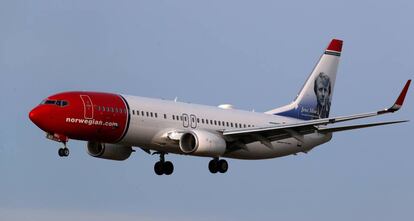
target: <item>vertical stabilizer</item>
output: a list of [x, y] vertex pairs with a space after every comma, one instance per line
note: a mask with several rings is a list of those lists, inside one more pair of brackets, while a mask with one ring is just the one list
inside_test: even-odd
[[290, 104], [279, 108], [268, 111], [267, 114], [272, 114], [290, 117], [305, 120], [325, 118], [329, 117], [330, 110], [334, 86], [340, 57], [342, 48], [343, 40], [333, 39], [328, 46], [317, 64], [294, 101]]

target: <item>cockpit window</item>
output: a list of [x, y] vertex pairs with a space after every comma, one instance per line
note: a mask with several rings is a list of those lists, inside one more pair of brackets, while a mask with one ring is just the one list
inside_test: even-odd
[[54, 100], [45, 100], [41, 103], [44, 104], [54, 104], [57, 102]]
[[53, 100], [45, 99], [47, 100], [43, 100], [41, 104], [51, 105], [55, 105], [58, 106], [63, 107], [68, 105], [68, 101], [62, 100]]

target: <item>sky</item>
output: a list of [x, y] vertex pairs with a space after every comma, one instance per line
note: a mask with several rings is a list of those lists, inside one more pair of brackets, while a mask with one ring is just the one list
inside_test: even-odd
[[[47, 96], [58, 92], [72, 90], [87, 90], [111, 92], [183, 101], [211, 105], [229, 103], [240, 109], [264, 112], [292, 101], [324, 49], [332, 38], [344, 39], [344, 44], [330, 114], [335, 116], [379, 110], [392, 105], [406, 80], [414, 77], [414, 28], [414, 1], [294, 1], [193, 1], [150, 0], [144, 1], [72, 0], [38, 0], [34, 1], [0, 0], [0, 98], [1, 102], [0, 127], [0, 220], [101, 220], [150, 220], [334, 220], [411, 220], [414, 207], [414, 150], [411, 139], [414, 129], [413, 122], [334, 134], [332, 141], [316, 148], [307, 154], [255, 161], [229, 159], [229, 171], [225, 174], [210, 174], [207, 168], [209, 158], [171, 155], [165, 156], [176, 165], [172, 176], [155, 176], [152, 166], [159, 158], [138, 150], [127, 161], [117, 162], [94, 158], [87, 154], [84, 141], [69, 141], [71, 155], [65, 159], [58, 158], [57, 151], [61, 144], [46, 139], [45, 134], [28, 120], [28, 112]], [[412, 120], [414, 93], [410, 90], [403, 108], [396, 114], [361, 120], [357, 123], [404, 119]]]

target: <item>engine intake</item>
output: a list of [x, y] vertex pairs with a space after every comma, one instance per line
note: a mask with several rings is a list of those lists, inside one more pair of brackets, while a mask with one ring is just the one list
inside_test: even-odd
[[87, 145], [87, 150], [88, 154], [94, 157], [105, 159], [115, 160], [122, 161], [128, 159], [133, 151], [131, 146], [126, 146], [115, 144], [111, 144], [95, 142], [89, 141]]
[[220, 135], [205, 131], [195, 130], [194, 131], [190, 131], [183, 134], [180, 139], [179, 144], [181, 151], [186, 154], [191, 154], [201, 156], [218, 157], [223, 155], [226, 149], [226, 141]]

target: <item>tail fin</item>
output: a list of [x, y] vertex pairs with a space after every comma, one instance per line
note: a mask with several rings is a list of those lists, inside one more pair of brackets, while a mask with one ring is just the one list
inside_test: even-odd
[[291, 104], [265, 112], [268, 114], [280, 115], [299, 119], [306, 120], [325, 118], [329, 117], [329, 114], [335, 81], [343, 42], [343, 40], [333, 39], [330, 43], [322, 56], [300, 91], [295, 100]]

